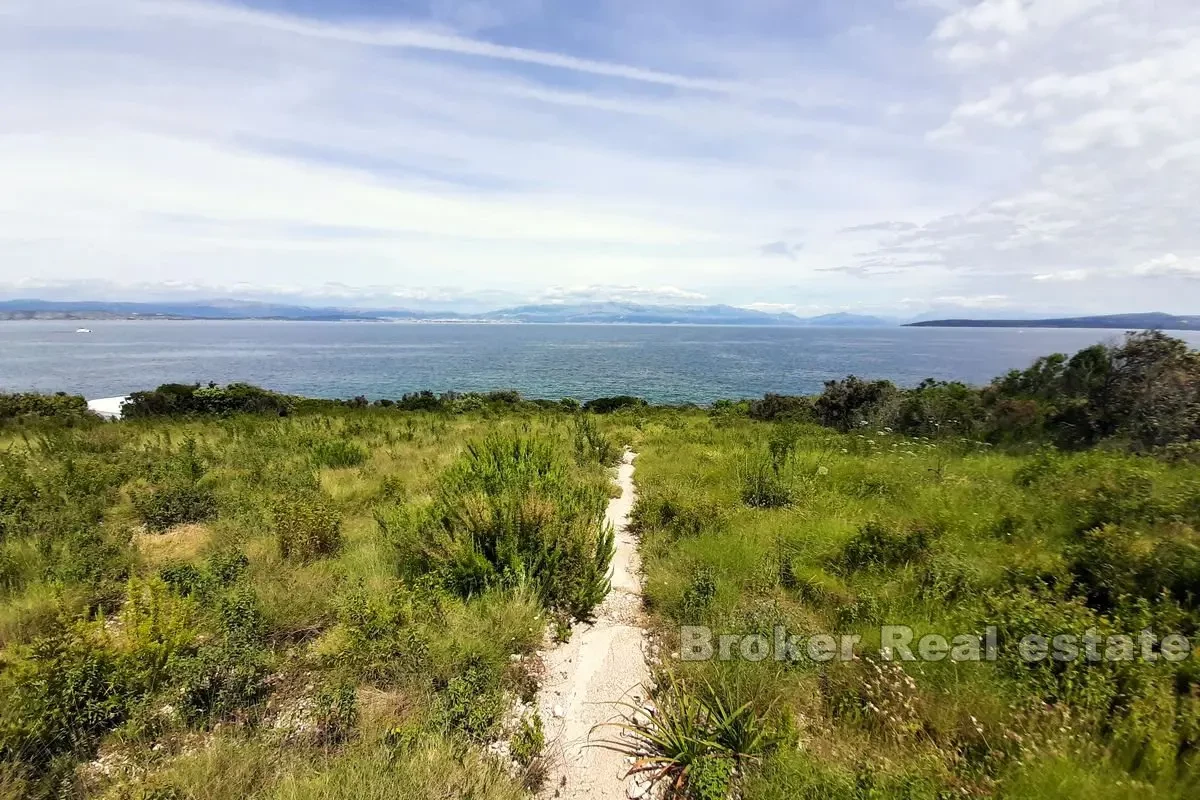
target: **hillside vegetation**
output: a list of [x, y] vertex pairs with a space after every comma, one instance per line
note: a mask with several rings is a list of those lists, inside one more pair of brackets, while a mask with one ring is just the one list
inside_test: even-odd
[[[605, 594], [613, 538], [602, 517], [622, 444], [638, 451], [634, 521], [642, 542], [646, 606], [659, 642], [654, 714], [596, 734], [634, 751], [666, 789], [694, 798], [1195, 797], [1200, 790], [1200, 663], [1192, 649], [1200, 638], [1200, 360], [1185, 345], [1154, 333], [1068, 357], [1050, 357], [981, 389], [930, 382], [911, 389], [856, 379], [830, 383], [819, 398], [768, 397], [701, 408], [653, 408], [633, 397], [529, 402], [512, 393], [310, 401], [245, 386], [170, 386], [135, 395], [125, 422], [94, 420], [73, 397], [0, 397], [0, 798], [515, 798], [529, 795], [541, 777], [542, 721], [508, 713], [537, 690], [537, 647], [589, 613]], [[1055, 658], [1018, 658], [1017, 643], [1028, 634], [1138, 635], [1133, 658]], [[888, 658], [879, 651], [887, 624], [953, 641], [995, 644], [995, 659]], [[702, 661], [685, 626], [738, 639]], [[826, 658], [821, 634], [860, 636], [851, 659]], [[780, 630], [801, 643], [783, 659], [760, 651]]]

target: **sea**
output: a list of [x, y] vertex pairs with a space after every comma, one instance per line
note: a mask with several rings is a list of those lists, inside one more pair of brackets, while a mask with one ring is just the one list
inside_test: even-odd
[[[460, 392], [514, 389], [529, 398], [589, 398], [619, 394], [637, 395], [655, 403], [702, 403], [774, 393], [803, 394], [819, 392], [825, 381], [852, 375], [910, 386], [928, 378], [980, 384], [1052, 352], [1072, 353], [1095, 343], [1120, 340], [1122, 331], [1081, 329], [890, 328], [786, 328], [678, 325], [586, 325], [264, 321], [90, 320], [86, 321], [0, 321], [0, 391], [63, 391], [92, 399], [122, 395], [167, 383], [248, 382], [282, 392], [314, 397], [396, 398], [411, 391]], [[1200, 348], [1200, 331], [1173, 333]]]

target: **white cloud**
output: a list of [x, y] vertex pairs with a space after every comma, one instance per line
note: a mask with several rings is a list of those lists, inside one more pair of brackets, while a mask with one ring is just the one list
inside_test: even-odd
[[[1200, 7], [1179, 0], [910, 0], [898, 10], [830, 8], [819, 47], [796, 48], [798, 37], [814, 35], [809, 9], [732, 2], [589, 6], [587, 22], [536, 0], [435, 0], [430, 14], [380, 10], [370, 24], [203, 0], [9, 0], [0, 9], [0, 284], [29, 278], [78, 287], [174, 282], [175, 289], [278, 287], [290, 295], [422, 299], [441, 286], [491, 300], [567, 296], [688, 302], [887, 304], [902, 296], [978, 298], [1006, 294], [1015, 305], [1038, 303], [1054, 292], [1119, 311], [1125, 302], [1185, 311], [1187, 269], [1159, 268], [1155, 282], [1130, 269], [1170, 253], [1199, 253]], [[1104, 295], [1070, 278], [1075, 273], [1104, 277]]]
[[643, 287], [637, 286], [588, 285], [584, 286], [551, 287], [534, 299], [542, 302], [561, 303], [602, 302], [622, 302], [642, 304], [697, 304], [707, 300], [707, 296], [701, 293], [666, 285], [662, 286]]
[[976, 296], [941, 296], [933, 298], [933, 305], [959, 306], [974, 309], [987, 309], [1008, 307], [1012, 305], [1010, 298], [1004, 295], [978, 295]]
[[[946, 154], [975, 153], [1005, 167], [973, 208], [927, 221], [919, 230], [897, 233], [860, 257], [858, 266], [883, 263], [940, 264], [969, 283], [1001, 282], [1003, 274], [1031, 274], [1040, 286], [1078, 283], [1090, 275], [1105, 280], [1103, 307], [1116, 311], [1131, 302], [1183, 310], [1194, 299], [1179, 288], [1192, 269], [1155, 262], [1164, 252], [1200, 251], [1197, 187], [1200, 181], [1200, 6], [1181, 0], [1166, 0], [1150, 5], [1132, 0], [1029, 0], [1020, 2], [970, 2], [946, 13], [935, 29], [932, 45], [944, 56], [947, 48], [967, 44], [989, 47], [1002, 40], [1013, 50], [1012, 57], [956, 65], [952, 73], [963, 97], [930, 131], [927, 140]], [[1136, 277], [1150, 273], [1164, 278], [1156, 288], [1134, 283]], [[1152, 264], [1130, 274], [1128, 264]]]
[[1086, 280], [1089, 276], [1088, 270], [1080, 269], [1074, 269], [1072, 270], [1065, 270], [1057, 272], [1036, 274], [1031, 278], [1035, 281], [1052, 283], [1063, 282], [1078, 282]]
[[1200, 256], [1186, 258], [1182, 258], [1172, 253], [1160, 257], [1151, 259], [1136, 265], [1133, 269], [1134, 275], [1153, 277], [1180, 276], [1191, 278], [1200, 278]]

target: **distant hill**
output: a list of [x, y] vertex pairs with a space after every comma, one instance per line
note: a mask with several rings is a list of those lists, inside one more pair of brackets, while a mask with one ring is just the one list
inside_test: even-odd
[[1200, 316], [1185, 317], [1161, 313], [1136, 313], [1048, 319], [949, 319], [925, 321], [910, 323], [908, 327], [959, 327], [1046, 328], [1077, 328], [1143, 330], [1149, 329], [1195, 331], [1200, 329]]
[[184, 319], [239, 320], [258, 319], [312, 321], [392, 320], [399, 321], [479, 321], [503, 323], [648, 324], [741, 325], [784, 327], [820, 326], [871, 327], [894, 325], [894, 321], [870, 316], [840, 313], [804, 318], [787, 313], [773, 313], [725, 305], [692, 306], [644, 305], [630, 303], [530, 304], [471, 315], [451, 312], [399, 310], [343, 309], [332, 307], [311, 307], [233, 300], [218, 300], [198, 302], [142, 302], [19, 300], [0, 301], [0, 319], [15, 320], [40, 319]]
[[325, 321], [397, 319], [455, 319], [462, 316], [451, 312], [420, 312], [404, 310], [369, 311], [340, 309], [333, 307], [311, 307], [237, 300], [216, 300], [197, 302], [121, 302], [99, 301], [49, 301], [33, 299], [0, 300], [0, 319], [16, 320], [25, 319], [197, 319], [230, 320], [262, 319], [269, 320]]
[[874, 316], [849, 313], [830, 313], [800, 320], [807, 326], [822, 327], [894, 327], [899, 324], [896, 320]]

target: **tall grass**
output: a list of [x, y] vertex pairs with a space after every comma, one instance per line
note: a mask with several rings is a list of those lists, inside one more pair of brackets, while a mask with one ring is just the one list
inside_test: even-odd
[[424, 556], [459, 594], [470, 597], [492, 588], [530, 586], [548, 609], [584, 619], [609, 591], [607, 574], [613, 551], [613, 532], [604, 519], [606, 496], [593, 484], [581, 480], [552, 443], [525, 437], [493, 437], [469, 445], [465, 456], [442, 477], [436, 500], [425, 524], [430, 543]]

